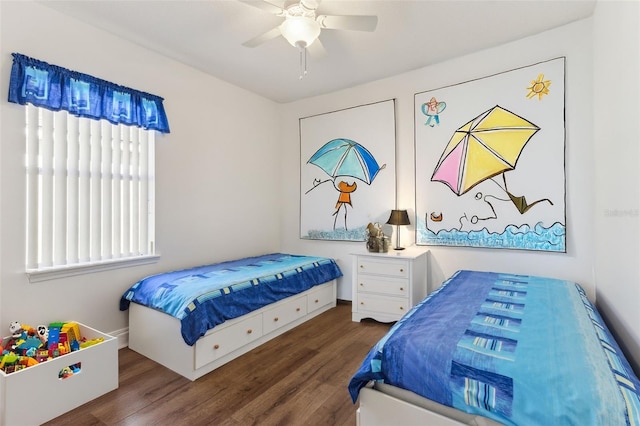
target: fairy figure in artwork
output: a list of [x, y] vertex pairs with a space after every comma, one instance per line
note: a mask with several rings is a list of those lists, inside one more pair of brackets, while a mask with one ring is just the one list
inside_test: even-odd
[[437, 101], [435, 97], [432, 97], [429, 102], [422, 104], [421, 109], [423, 113], [427, 118], [425, 125], [429, 125], [430, 127], [434, 127], [433, 121], [435, 121], [435, 125], [439, 125], [440, 121], [439, 114], [443, 112], [446, 107], [446, 103]]

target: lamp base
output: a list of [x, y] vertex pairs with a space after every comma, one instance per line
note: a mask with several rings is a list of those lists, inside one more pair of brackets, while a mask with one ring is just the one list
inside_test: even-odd
[[403, 250], [406, 248], [402, 247], [395, 247], [394, 250]]

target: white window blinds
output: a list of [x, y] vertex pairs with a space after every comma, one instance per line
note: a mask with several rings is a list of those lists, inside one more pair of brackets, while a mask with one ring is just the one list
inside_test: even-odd
[[26, 113], [27, 153], [26, 158], [27, 180], [27, 271], [76, 265], [95, 264], [118, 259], [134, 258], [154, 254], [154, 131], [73, 116], [64, 111], [52, 111], [27, 104]]

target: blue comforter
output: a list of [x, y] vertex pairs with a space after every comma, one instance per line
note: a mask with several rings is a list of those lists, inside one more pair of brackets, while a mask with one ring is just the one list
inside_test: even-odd
[[581, 287], [575, 283], [547, 278], [471, 271], [458, 271], [454, 276], [405, 315], [369, 353], [349, 383], [349, 391], [355, 404], [360, 389], [372, 380], [403, 388], [445, 405], [511, 425], [640, 425], [640, 383], [594, 307]]
[[210, 329], [227, 320], [236, 318], [272, 303], [307, 290], [314, 286], [321, 284], [342, 276], [341, 270], [333, 259], [317, 257], [276, 253], [154, 275], [140, 280], [125, 292], [120, 301], [120, 310], [127, 310], [131, 301], [164, 312], [181, 320], [181, 333], [186, 343], [191, 346]]

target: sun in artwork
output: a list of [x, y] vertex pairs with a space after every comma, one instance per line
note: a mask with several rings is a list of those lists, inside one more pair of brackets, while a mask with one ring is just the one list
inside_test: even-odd
[[530, 91], [529, 92], [526, 97], [530, 99], [538, 95], [538, 100], [542, 100], [543, 95], [549, 95], [549, 87], [551, 84], [551, 80], [544, 80], [544, 74], [539, 74], [536, 80], [532, 80], [531, 85], [526, 89]]

